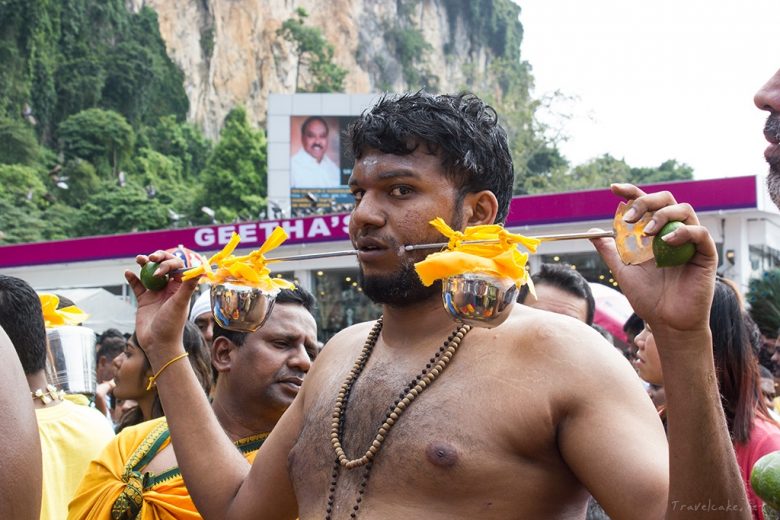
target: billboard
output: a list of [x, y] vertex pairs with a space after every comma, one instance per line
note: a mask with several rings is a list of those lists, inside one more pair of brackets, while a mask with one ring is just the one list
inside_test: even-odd
[[344, 133], [348, 126], [356, 117], [350, 116], [295, 115], [290, 117], [290, 204], [292, 216], [296, 216], [347, 211], [353, 200], [347, 184], [354, 164], [351, 152], [343, 139]]

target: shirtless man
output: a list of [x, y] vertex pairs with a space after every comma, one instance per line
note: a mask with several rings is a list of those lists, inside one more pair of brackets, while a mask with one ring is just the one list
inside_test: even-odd
[[[411, 266], [426, 253], [401, 253], [401, 245], [442, 240], [428, 222], [439, 215], [454, 228], [504, 221], [511, 196], [513, 170], [504, 135], [492, 110], [474, 97], [433, 96], [422, 93], [381, 101], [350, 130], [356, 161], [350, 184], [356, 202], [349, 233], [358, 253], [363, 291], [385, 308], [381, 332], [372, 336], [373, 323], [358, 324], [341, 332], [325, 347], [296, 400], [277, 425], [250, 469], [223, 435], [185, 362], [171, 364], [158, 380], [181, 467], [195, 503], [205, 518], [302, 518], [550, 519], [583, 517], [589, 491], [613, 519], [697, 517], [705, 507], [709, 518], [751, 518], [716, 388], [708, 320], [717, 260], [714, 243], [687, 204], [677, 204], [669, 192], [647, 195], [631, 185], [613, 186], [615, 194], [634, 201], [633, 221], [654, 210], [655, 231], [671, 218], [689, 224], [670, 237], [669, 243], [693, 242], [699, 253], [685, 267], [623, 266], [610, 238], [594, 242], [636, 310], [650, 321], [658, 341], [668, 385], [669, 447], [656, 414], [632, 368], [593, 329], [575, 321], [519, 305], [501, 327], [467, 331], [448, 367], [396, 418], [388, 414], [401, 394], [445, 354], [436, 354], [457, 327], [443, 309], [439, 287], [423, 288]], [[133, 273], [125, 273], [138, 299], [137, 332], [155, 371], [183, 351], [179, 339], [194, 284], [171, 282], [161, 294], [146, 291]], [[348, 459], [359, 459], [374, 445], [373, 462], [352, 468], [335, 466], [334, 431]], [[162, 261], [161, 273], [181, 266], [177, 260], [159, 250], [150, 257]], [[374, 336], [376, 343], [365, 364], [354, 364]], [[334, 414], [337, 396], [349, 402]], [[395, 425], [378, 430], [389, 416]], [[355, 384], [342, 387], [351, 372]]]
[[0, 474], [14, 477], [4, 479], [4, 483], [0, 490], [0, 517], [31, 520], [40, 518], [42, 483], [42, 466], [40, 442], [33, 404], [23, 369], [13, 345], [5, 331], [0, 326], [0, 379], [4, 388], [0, 395], [0, 436], [3, 440], [0, 450]]

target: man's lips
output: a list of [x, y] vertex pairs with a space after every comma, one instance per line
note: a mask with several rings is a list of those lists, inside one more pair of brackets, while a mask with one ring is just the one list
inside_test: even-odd
[[280, 380], [280, 382], [283, 383], [294, 385], [300, 387], [303, 383], [303, 379], [299, 377], [290, 377]]

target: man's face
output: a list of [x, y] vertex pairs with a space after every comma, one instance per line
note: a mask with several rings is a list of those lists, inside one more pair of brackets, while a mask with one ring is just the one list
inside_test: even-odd
[[764, 136], [770, 144], [765, 150], [764, 154], [769, 166], [769, 173], [767, 181], [770, 196], [776, 205], [780, 208], [780, 70], [755, 94], [754, 101], [759, 109], [768, 111], [769, 115], [764, 128]]
[[198, 316], [194, 321], [204, 338], [208, 347], [210, 347], [212, 343], [213, 339], [213, 334], [214, 320], [212, 312], [209, 311]]
[[454, 185], [446, 178], [438, 156], [426, 153], [421, 145], [413, 154], [399, 156], [369, 150], [355, 165], [349, 185], [355, 198], [355, 208], [350, 219], [349, 230], [352, 243], [359, 252], [360, 282], [364, 293], [375, 302], [391, 305], [401, 305], [423, 301], [439, 293], [441, 289], [439, 283], [428, 287], [423, 286], [413, 267], [414, 263], [425, 258], [430, 251], [404, 252], [403, 245], [447, 241], [428, 222], [440, 216], [453, 228], [461, 229], [463, 223], [462, 204], [458, 203], [458, 192]]
[[305, 128], [302, 132], [302, 144], [305, 151], [310, 155], [315, 158], [318, 163], [322, 160], [328, 147], [328, 129], [325, 124], [318, 120], [312, 120]]
[[584, 299], [557, 287], [541, 282], [535, 284], [536, 300], [530, 294], [525, 303], [528, 306], [572, 317], [581, 321], [587, 324], [587, 301]]
[[315, 319], [303, 306], [293, 303], [284, 303], [275, 305], [267, 322], [255, 332], [248, 335], [243, 345], [234, 348], [231, 352], [231, 366], [229, 374], [232, 385], [241, 390], [248, 399], [264, 409], [280, 415], [292, 402], [299, 391], [304, 378], [319, 350]]

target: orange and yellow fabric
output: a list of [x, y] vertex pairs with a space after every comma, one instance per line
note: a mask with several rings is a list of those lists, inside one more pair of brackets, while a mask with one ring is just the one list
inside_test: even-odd
[[[98, 458], [92, 461], [69, 506], [68, 519], [93, 519], [184, 520], [201, 518], [190, 497], [178, 468], [172, 468], [160, 474], [144, 472], [146, 465], [163, 449], [170, 443], [170, 435], [165, 417], [124, 429], [103, 451]], [[259, 434], [234, 443], [251, 464], [256, 454], [268, 434]]]

